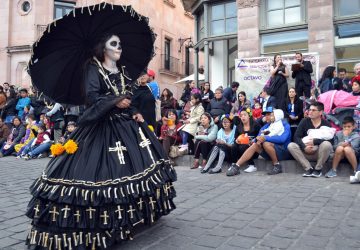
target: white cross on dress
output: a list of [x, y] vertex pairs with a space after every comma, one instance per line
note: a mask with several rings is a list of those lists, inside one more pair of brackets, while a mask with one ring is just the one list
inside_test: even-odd
[[118, 157], [120, 164], [125, 164], [125, 160], [123, 151], [127, 151], [127, 148], [123, 146], [122, 147], [121, 141], [117, 141], [115, 144], [115, 147], [111, 147], [109, 148], [109, 152], [117, 152]]

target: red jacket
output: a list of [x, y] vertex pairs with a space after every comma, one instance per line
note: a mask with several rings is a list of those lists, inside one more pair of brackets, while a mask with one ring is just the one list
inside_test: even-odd
[[[175, 129], [172, 131], [170, 131], [169, 127], [165, 124], [161, 126], [161, 138], [165, 138], [165, 137], [169, 136], [175, 139], [177, 142], [181, 142], [181, 137], [179, 131], [178, 133], [178, 129], [183, 125], [181, 123], [177, 123]], [[169, 131], [172, 134], [170, 135], [169, 135]]]

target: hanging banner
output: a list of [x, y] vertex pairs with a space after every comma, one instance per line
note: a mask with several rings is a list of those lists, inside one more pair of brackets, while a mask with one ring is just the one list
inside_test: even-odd
[[[257, 97], [263, 88], [268, 82], [270, 79], [270, 68], [273, 64], [273, 56], [263, 56], [265, 57], [243, 58], [235, 59], [235, 81], [240, 82], [240, 87], [238, 91], [242, 90], [247, 94], [247, 98], [251, 101], [253, 97]], [[319, 53], [303, 53], [303, 57], [305, 61], [310, 61], [313, 68], [313, 72], [311, 76], [313, 84], [318, 83], [319, 73]], [[281, 55], [283, 63], [285, 64], [289, 72], [289, 76], [287, 80], [289, 87], [295, 87], [295, 81], [292, 77], [291, 65], [296, 63], [295, 54], [290, 54], [288, 55]]]

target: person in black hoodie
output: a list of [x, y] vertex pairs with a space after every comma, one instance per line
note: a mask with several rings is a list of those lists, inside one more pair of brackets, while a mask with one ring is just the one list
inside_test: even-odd
[[131, 100], [131, 106], [135, 108], [138, 112], [142, 114], [143, 118], [147, 123], [147, 124], [152, 126], [154, 130], [156, 127], [155, 103], [155, 99], [150, 89], [147, 84], [149, 79], [149, 76], [148, 76], [145, 71], [144, 73], [139, 79], [139, 83], [137, 87], [135, 88], [134, 93]]
[[299, 96], [305, 96], [306, 98], [310, 98], [311, 94], [311, 75], [309, 75], [313, 72], [312, 63], [308, 61], [304, 61], [303, 58], [302, 53], [298, 52], [296, 52], [295, 57], [298, 63], [297, 67], [292, 67], [293, 72], [292, 73], [292, 78], [295, 79], [295, 86], [296, 92]]

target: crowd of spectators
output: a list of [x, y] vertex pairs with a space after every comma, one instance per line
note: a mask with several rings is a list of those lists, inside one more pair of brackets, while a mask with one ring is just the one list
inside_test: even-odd
[[[292, 76], [282, 61], [281, 55], [275, 55], [270, 71], [271, 77], [269, 82], [257, 97], [252, 100], [248, 99], [245, 91], [237, 91], [241, 83], [233, 82], [226, 88], [219, 87], [212, 92], [210, 82], [202, 82], [199, 89], [194, 82], [187, 82], [179, 100], [176, 99], [170, 89], [166, 88], [161, 91], [155, 79], [155, 72], [150, 70], [138, 79], [138, 86], [134, 94], [132, 103], [143, 115], [145, 120], [158, 137], [170, 159], [186, 154], [194, 155], [194, 162], [190, 169], [200, 169], [201, 173], [221, 173], [224, 160], [231, 163], [226, 172], [227, 177], [240, 174], [240, 170], [245, 166], [244, 171], [249, 173], [257, 170], [253, 161], [260, 156], [272, 162], [273, 167], [267, 174], [272, 175], [282, 173], [281, 160], [295, 159], [304, 169], [304, 177], [320, 177], [325, 163], [332, 158], [332, 167], [325, 177], [335, 177], [339, 163], [345, 160], [350, 164], [354, 172], [353, 182], [360, 181], [358, 165], [360, 154], [360, 137], [357, 131], [356, 117], [348, 116], [341, 121], [342, 129], [336, 132], [331, 123], [324, 116], [324, 104], [315, 100], [317, 96], [332, 90], [344, 91], [353, 96], [360, 96], [360, 62], [354, 66], [355, 77], [348, 79], [346, 69], [338, 69], [338, 75], [335, 67], [329, 66], [325, 69], [317, 85], [313, 87], [311, 81], [312, 66], [310, 62], [304, 61], [301, 53], [296, 53], [297, 64], [292, 69]], [[31, 95], [26, 88], [18, 89], [5, 82], [0, 88], [0, 157], [12, 155], [26, 160], [50, 156], [49, 149], [52, 143], [64, 143], [76, 128], [76, 123], [84, 110], [82, 106], [63, 105], [55, 102], [31, 88]], [[286, 80], [290, 77], [295, 78], [295, 87], [289, 87]], [[156, 108], [160, 109], [159, 116]]]

